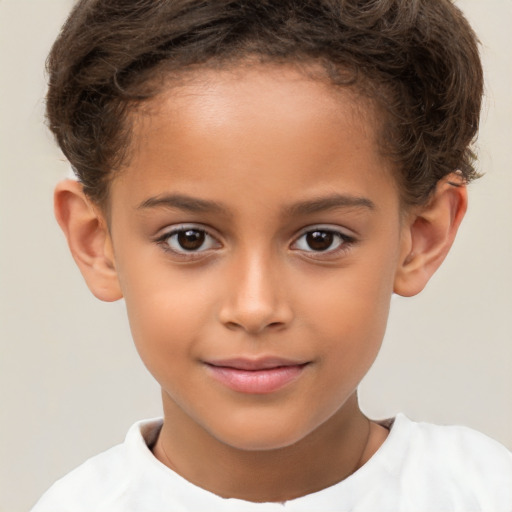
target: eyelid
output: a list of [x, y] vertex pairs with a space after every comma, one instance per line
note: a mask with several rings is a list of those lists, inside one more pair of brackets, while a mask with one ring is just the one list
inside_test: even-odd
[[218, 248], [222, 247], [222, 243], [219, 241], [219, 237], [212, 233], [213, 230], [203, 224], [191, 223], [181, 223], [167, 226], [159, 231], [153, 240], [162, 247], [164, 251], [171, 253], [179, 257], [191, 259], [203, 256], [213, 248], [209, 248], [202, 250], [194, 250], [188, 251], [184, 249], [182, 251], [173, 249], [167, 242], [172, 236], [184, 231], [193, 230], [204, 232], [209, 237], [215, 241]]
[[294, 237], [294, 241], [295, 240], [308, 233], [315, 231], [325, 231], [332, 232], [338, 234], [343, 237], [349, 239], [355, 239], [357, 236], [354, 231], [344, 227], [338, 225], [328, 224], [313, 224], [303, 228], [299, 230], [298, 234]]
[[[300, 231], [295, 237], [290, 245], [291, 249], [306, 253], [309, 257], [318, 258], [327, 257], [337, 255], [350, 249], [357, 241], [356, 235], [349, 229], [334, 225], [326, 224], [313, 224], [315, 225], [308, 226], [300, 230]], [[298, 249], [293, 249], [293, 245], [297, 243], [302, 237], [314, 231], [321, 231], [333, 233], [338, 236], [343, 240], [341, 244], [334, 249], [328, 249], [324, 251], [315, 251], [313, 250], [309, 251]]]

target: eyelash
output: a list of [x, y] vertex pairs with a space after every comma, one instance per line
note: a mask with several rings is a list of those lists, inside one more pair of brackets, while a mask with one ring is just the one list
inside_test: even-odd
[[[191, 224], [189, 225], [184, 224], [166, 231], [154, 241], [162, 247], [164, 251], [169, 252], [179, 257], [190, 260], [200, 258], [204, 253], [208, 253], [210, 250], [221, 248], [222, 244], [208, 230], [201, 226]], [[356, 242], [355, 237], [348, 235], [333, 227], [319, 225], [306, 228], [290, 245], [291, 250], [296, 250], [306, 254], [310, 257], [318, 259], [329, 257], [335, 257], [349, 250]], [[339, 244], [332, 250], [329, 245], [326, 249], [315, 250], [307, 243], [310, 249], [302, 248], [296, 248], [302, 239], [315, 233], [323, 235], [324, 240], [331, 241], [330, 245], [335, 243]], [[172, 238], [178, 236], [187, 232], [199, 234], [200, 247], [188, 250], [182, 246], [180, 242], [176, 242], [182, 247], [178, 250], [171, 246], [169, 242]], [[210, 239], [210, 247], [200, 250], [207, 239]]]
[[[210, 234], [208, 230], [203, 227], [200, 227], [196, 225], [188, 225], [184, 224], [165, 232], [155, 240], [157, 244], [161, 246], [165, 251], [186, 259], [192, 259], [196, 258], [208, 250], [221, 247], [221, 245], [214, 236]], [[188, 250], [182, 247], [182, 250], [177, 250], [171, 247], [169, 241], [175, 236], [186, 233], [187, 232], [195, 232], [201, 234], [203, 240], [201, 246], [204, 244], [204, 240], [208, 237], [209, 239], [213, 240], [216, 247], [210, 247], [205, 250]]]
[[329, 248], [322, 250], [315, 250], [310, 247], [311, 250], [301, 249], [297, 249], [311, 257], [319, 259], [338, 256], [348, 251], [356, 242], [356, 238], [343, 232], [336, 228], [329, 226], [318, 225], [318, 226], [309, 227], [302, 232], [300, 236], [296, 238], [292, 245], [292, 248], [299, 243], [301, 239], [315, 233], [319, 233], [325, 236], [331, 237], [331, 245], [335, 243], [339, 244], [333, 249]]

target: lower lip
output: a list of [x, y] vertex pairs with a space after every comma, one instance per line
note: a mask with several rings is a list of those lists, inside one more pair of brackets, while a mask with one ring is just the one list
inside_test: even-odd
[[243, 393], [254, 394], [266, 394], [274, 392], [284, 387], [295, 380], [301, 375], [305, 368], [306, 364], [299, 365], [283, 366], [272, 368], [257, 370], [245, 370], [227, 367], [208, 365], [209, 370], [214, 379], [225, 385], [232, 390]]

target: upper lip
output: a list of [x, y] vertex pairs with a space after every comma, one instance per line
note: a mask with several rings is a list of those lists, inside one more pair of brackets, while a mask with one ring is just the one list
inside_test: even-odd
[[242, 370], [247, 370], [252, 371], [269, 369], [286, 366], [301, 366], [307, 364], [309, 361], [301, 361], [277, 357], [249, 358], [238, 357], [226, 359], [205, 361], [208, 365], [219, 367], [224, 367]]

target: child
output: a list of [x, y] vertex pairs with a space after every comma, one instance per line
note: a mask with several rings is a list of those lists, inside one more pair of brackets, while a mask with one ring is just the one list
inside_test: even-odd
[[60, 182], [55, 193], [55, 214], [89, 288], [102, 301], [125, 299], [134, 340], [144, 363], [162, 387], [164, 419], [135, 423], [123, 444], [95, 457], [53, 485], [33, 511], [332, 511], [512, 510], [512, 455], [502, 446], [471, 429], [414, 423], [402, 415], [384, 422], [369, 421], [358, 408], [357, 387], [375, 359], [383, 337], [392, 293], [410, 297], [420, 292], [446, 256], [466, 209], [466, 183], [476, 177], [469, 146], [477, 131], [482, 91], [482, 73], [474, 34], [459, 11], [447, 0], [139, 0], [83, 0], [76, 5], [49, 57], [48, 117], [50, 126], [80, 180]]

